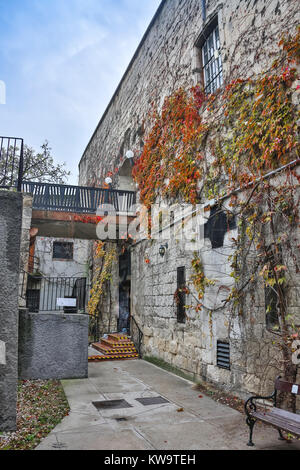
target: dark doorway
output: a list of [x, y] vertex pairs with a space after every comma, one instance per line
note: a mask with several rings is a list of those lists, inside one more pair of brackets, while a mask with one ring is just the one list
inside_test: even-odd
[[119, 313], [118, 328], [118, 332], [126, 334], [129, 334], [130, 330], [130, 309], [131, 287], [131, 259], [130, 252], [127, 251], [119, 257], [119, 280], [120, 278], [119, 287]]
[[177, 313], [177, 322], [182, 324], [186, 323], [186, 295], [185, 291], [186, 285], [186, 268], [184, 267], [180, 267], [178, 268], [177, 269], [177, 290], [178, 294]]

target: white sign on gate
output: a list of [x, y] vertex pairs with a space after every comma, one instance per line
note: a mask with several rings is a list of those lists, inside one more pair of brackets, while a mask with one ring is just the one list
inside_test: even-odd
[[6, 365], [6, 343], [0, 340], [0, 365]]
[[76, 307], [77, 303], [77, 299], [75, 298], [69, 299], [71, 298], [57, 298], [57, 306], [60, 307]]

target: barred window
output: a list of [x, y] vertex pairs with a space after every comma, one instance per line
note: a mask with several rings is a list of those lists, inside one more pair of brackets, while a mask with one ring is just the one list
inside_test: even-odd
[[177, 268], [177, 322], [182, 324], [186, 323], [186, 306], [185, 308], [186, 300], [186, 294], [185, 290], [186, 286], [186, 268], [184, 267], [179, 267], [181, 268]]
[[203, 74], [205, 93], [208, 94], [214, 93], [218, 88], [222, 86], [223, 82], [223, 77], [222, 62], [220, 41], [218, 24], [215, 22], [212, 31], [210, 26], [208, 37], [207, 36], [202, 45], [202, 62]]
[[[271, 286], [269, 285], [265, 285], [265, 299], [266, 317], [266, 321], [267, 329], [275, 331], [280, 331], [279, 312], [279, 299], [280, 293], [277, 285]], [[273, 277], [273, 269], [276, 264], [283, 264], [282, 251], [280, 245], [276, 247], [272, 244], [267, 251], [267, 255], [265, 259], [266, 264], [269, 266], [269, 277]], [[284, 283], [281, 287], [281, 292], [284, 296], [286, 287]]]

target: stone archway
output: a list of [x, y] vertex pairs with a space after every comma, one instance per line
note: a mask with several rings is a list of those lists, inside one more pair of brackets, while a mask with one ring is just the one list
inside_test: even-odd
[[136, 187], [132, 177], [132, 164], [133, 160], [131, 159], [126, 159], [120, 169], [118, 175], [118, 190], [129, 191], [135, 191]]

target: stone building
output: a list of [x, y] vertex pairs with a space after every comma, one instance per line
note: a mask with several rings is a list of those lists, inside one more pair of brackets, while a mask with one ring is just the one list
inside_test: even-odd
[[[200, 84], [207, 94], [213, 93], [234, 79], [253, 77], [268, 69], [276, 54], [275, 49], [283, 31], [295, 31], [300, 18], [298, 2], [293, 0], [164, 0], [159, 7], [121, 81], [86, 148], [79, 165], [81, 185], [102, 186], [107, 175], [113, 175], [113, 186], [117, 189], [131, 190], [136, 188], [131, 176], [130, 156], [140, 157], [151, 123], [150, 114], [154, 105], [161, 109], [165, 98], [181, 87], [185, 89]], [[221, 242], [216, 241], [208, 225], [204, 232], [204, 245], [200, 253], [206, 277], [217, 281], [206, 289], [202, 311], [189, 310], [184, 319], [180, 318], [174, 294], [192, 276], [191, 263], [194, 254], [185, 244], [171, 238], [160, 254], [161, 240], [144, 240], [131, 246], [131, 272], [128, 278], [131, 282], [131, 313], [143, 332], [143, 354], [164, 360], [194, 377], [211, 381], [222, 387], [239, 393], [260, 392], [268, 388], [276, 373], [277, 352], [273, 345], [273, 333], [268, 330], [264, 288], [260, 286], [259, 301], [253, 306], [250, 318], [233, 317], [223, 302], [232, 286], [231, 268], [227, 258], [232, 252], [232, 239], [237, 236], [237, 225], [234, 221], [223, 234]], [[299, 297], [291, 295], [291, 308], [299, 312]], [[193, 291], [184, 298], [187, 305], [194, 303]], [[211, 217], [214, 207], [208, 201], [203, 201], [207, 206]], [[118, 295], [114, 286], [114, 310], [118, 302]], [[121, 281], [115, 271], [114, 278], [115, 285]], [[224, 208], [231, 200], [224, 198]]]

